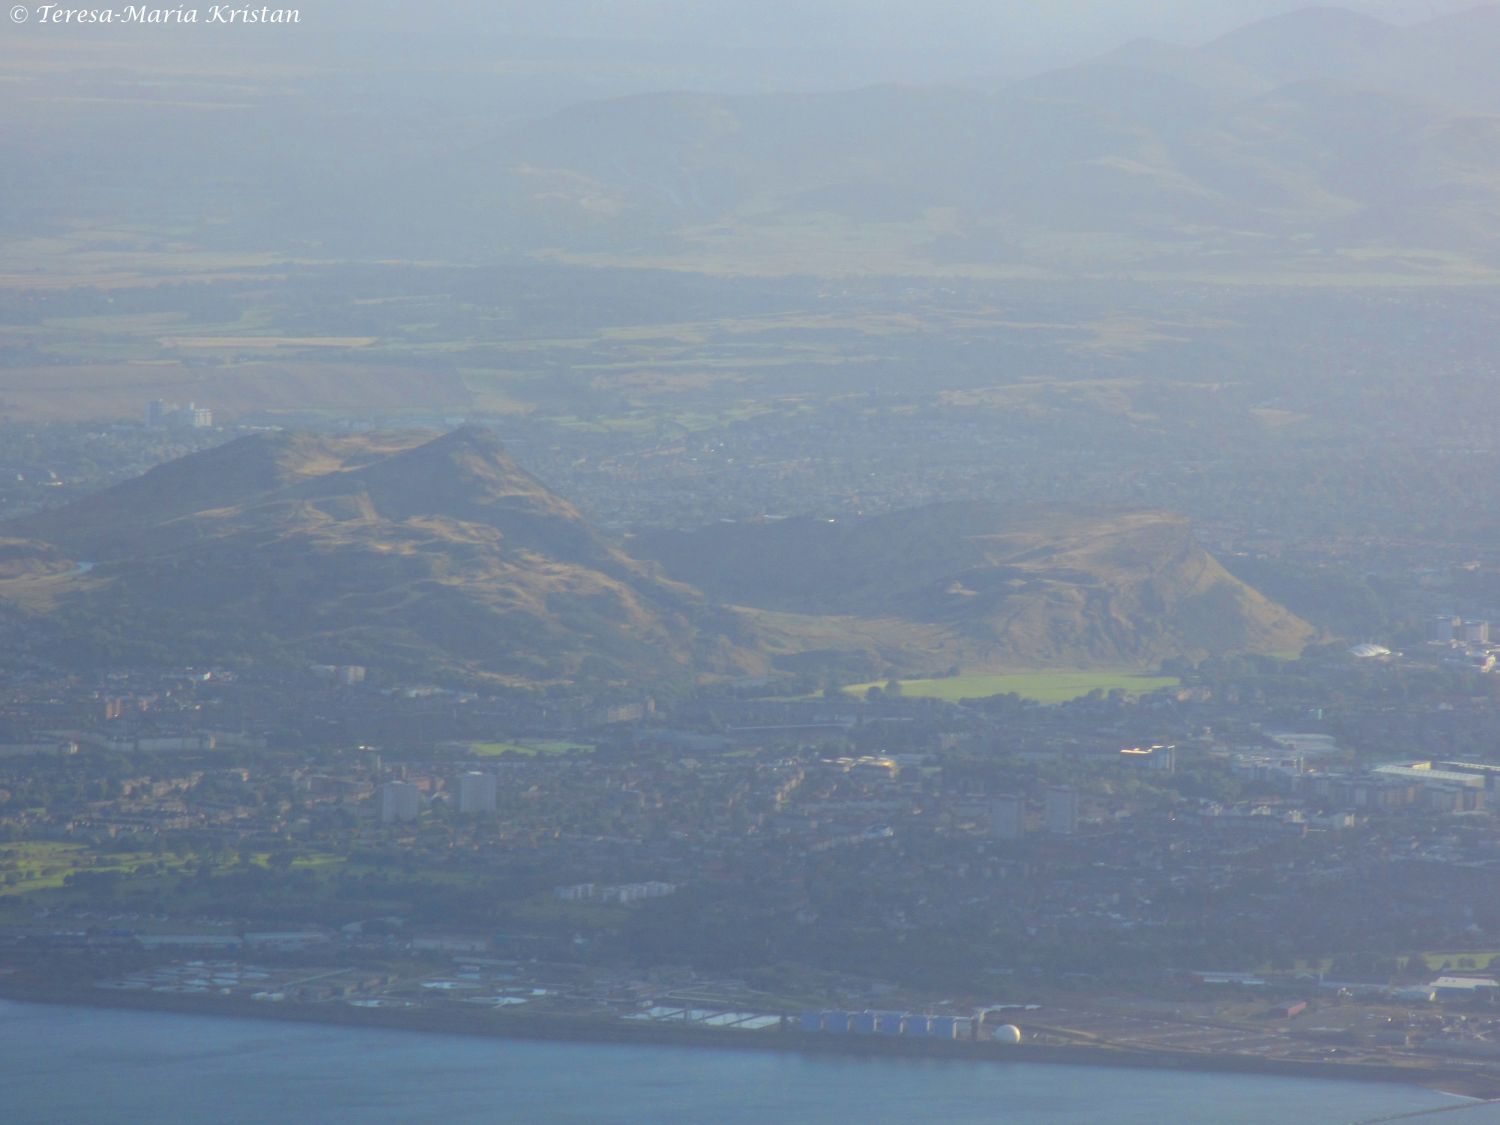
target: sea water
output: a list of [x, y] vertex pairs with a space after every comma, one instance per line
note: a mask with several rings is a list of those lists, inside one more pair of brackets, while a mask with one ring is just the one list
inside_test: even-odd
[[0, 1001], [0, 1121], [7, 1123], [210, 1125], [241, 1122], [458, 1123], [507, 1122], [570, 1125], [701, 1122], [722, 1125], [818, 1122], [888, 1125], [999, 1123], [1006, 1125], [1156, 1125], [1199, 1122], [1229, 1125], [1341, 1125], [1448, 1107], [1453, 1110], [1425, 1120], [1465, 1125], [1500, 1123], [1500, 1108], [1403, 1085], [1075, 1066], [880, 1058], [811, 1057], [771, 1052], [538, 1042]]

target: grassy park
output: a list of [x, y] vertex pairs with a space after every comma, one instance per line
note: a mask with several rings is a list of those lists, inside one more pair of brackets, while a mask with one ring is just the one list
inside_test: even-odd
[[[951, 702], [1011, 694], [1043, 704], [1056, 704], [1083, 697], [1096, 690], [1106, 692], [1122, 690], [1132, 694], [1140, 694], [1180, 684], [1178, 678], [1123, 672], [1095, 671], [1042, 671], [1036, 672], [965, 675], [932, 679], [899, 680], [903, 696], [938, 699]], [[885, 688], [885, 683], [873, 682], [845, 687], [848, 694], [863, 695], [873, 687]]]
[[529, 757], [560, 755], [575, 751], [592, 751], [594, 747], [587, 744], [563, 740], [525, 739], [512, 741], [476, 742], [470, 744], [470, 750], [475, 756], [490, 757], [512, 754]]

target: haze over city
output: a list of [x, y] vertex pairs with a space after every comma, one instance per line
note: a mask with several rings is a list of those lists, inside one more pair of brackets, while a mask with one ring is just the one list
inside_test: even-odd
[[1442, 2], [811, 2], [347, 3], [279, 8], [14, 8], [0, 38], [0, 1076], [27, 1120], [272, 1120], [911, 1120], [1018, 1120], [1350, 1121], [1435, 1110], [1492, 1121], [1500, 1094], [1499, 649], [1500, 7]]

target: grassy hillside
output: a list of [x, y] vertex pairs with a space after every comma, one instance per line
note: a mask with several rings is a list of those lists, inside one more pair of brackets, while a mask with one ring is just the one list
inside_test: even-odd
[[448, 675], [520, 686], [690, 683], [697, 678], [819, 669], [849, 679], [950, 670], [1146, 669], [1166, 658], [1229, 651], [1294, 651], [1313, 635], [1309, 626], [1234, 578], [1193, 542], [1185, 520], [1159, 513], [1004, 512], [979, 504], [937, 505], [854, 521], [791, 520], [717, 525], [700, 532], [642, 535], [622, 547], [593, 529], [573, 507], [517, 467], [490, 431], [468, 427], [438, 437], [423, 431], [338, 438], [286, 432], [260, 434], [184, 458], [75, 504], [0, 524], [0, 640], [71, 665], [270, 661], [362, 664], [404, 675]]
[[699, 672], [756, 665], [697, 591], [657, 578], [592, 531], [573, 508], [516, 467], [487, 430], [464, 429], [439, 437], [423, 432], [337, 440], [296, 434], [262, 434], [162, 466], [145, 476], [57, 511], [14, 522], [17, 529], [93, 565], [39, 578], [29, 572], [0, 583], [0, 601], [38, 611], [24, 626], [50, 636], [52, 648], [75, 661], [229, 661], [246, 658], [362, 664], [414, 673], [446, 672], [516, 684], [688, 681]]
[[[693, 533], [661, 532], [633, 540], [632, 551], [660, 561], [669, 574], [750, 611], [766, 643], [786, 655], [802, 650], [853, 648], [875, 663], [892, 659], [972, 669], [1081, 668], [1147, 668], [1167, 657], [1229, 651], [1279, 652], [1298, 649], [1315, 635], [1310, 626], [1232, 576], [1193, 541], [1186, 520], [1161, 513], [1096, 514], [1048, 512], [1007, 513], [977, 503], [933, 506], [856, 521], [791, 520], [722, 524]], [[843, 646], [830, 624], [841, 622]]]

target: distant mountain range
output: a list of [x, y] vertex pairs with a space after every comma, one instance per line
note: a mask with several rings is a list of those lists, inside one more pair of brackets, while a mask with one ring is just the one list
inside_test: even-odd
[[[992, 90], [887, 85], [832, 93], [730, 95], [672, 92], [586, 102], [517, 126], [513, 105], [474, 86], [456, 134], [389, 92], [364, 94], [351, 106], [266, 76], [178, 103], [152, 85], [101, 73], [78, 91], [54, 89], [57, 79], [24, 75], [0, 157], [7, 230], [170, 229], [172, 248], [250, 249], [327, 256], [481, 259], [531, 253], [594, 264], [658, 265], [720, 272], [824, 275], [954, 273], [1294, 280], [1364, 276], [1399, 281], [1490, 279], [1500, 267], [1500, 10], [1492, 4], [1403, 28], [1335, 8], [1312, 8], [1265, 20], [1197, 48], [1140, 40], [1091, 61]], [[81, 154], [111, 170], [108, 179], [86, 173]]]
[[992, 95], [963, 90], [883, 87], [832, 94], [742, 97], [666, 94], [582, 105], [512, 132], [472, 159], [458, 181], [492, 183], [496, 228], [534, 248], [588, 249], [636, 260], [723, 262], [796, 272], [799, 250], [805, 273], [894, 269], [898, 260], [953, 267], [1220, 274], [1274, 270], [1327, 271], [1369, 267], [1372, 254], [1394, 272], [1440, 272], [1446, 254], [1500, 266], [1500, 8], [1486, 7], [1405, 29], [1329, 7], [1269, 19], [1196, 49], [1142, 40], [1080, 66], [1029, 79]]
[[1167, 657], [1235, 650], [1294, 651], [1313, 635], [1310, 627], [1230, 576], [1190, 538], [1185, 520], [1159, 514], [1013, 516], [977, 505], [941, 505], [853, 523], [796, 520], [719, 526], [697, 533], [643, 535], [622, 548], [593, 530], [574, 508], [517, 467], [488, 430], [468, 427], [446, 434], [406, 433], [337, 438], [287, 432], [251, 436], [171, 463], [65, 507], [0, 524], [0, 643], [75, 666], [195, 662], [358, 663], [403, 676], [441, 674], [523, 687], [656, 685], [811, 666], [910, 672], [953, 663], [968, 668], [1147, 667]]

